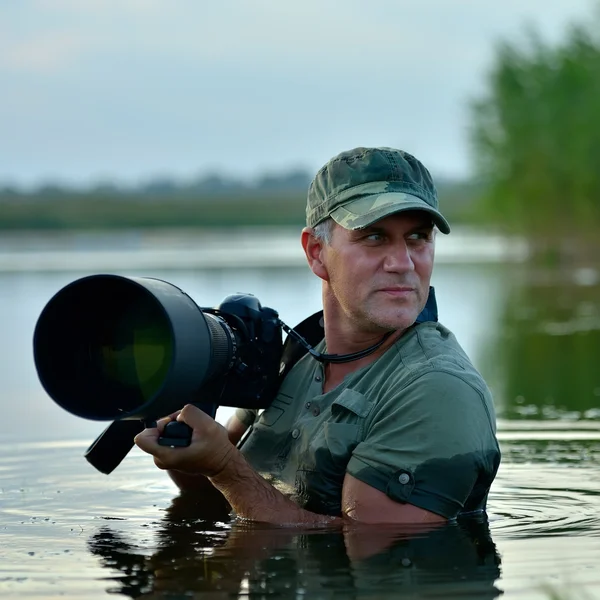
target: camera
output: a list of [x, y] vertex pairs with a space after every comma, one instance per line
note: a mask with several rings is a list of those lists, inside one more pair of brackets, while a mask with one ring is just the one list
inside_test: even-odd
[[[35, 366], [42, 386], [57, 404], [74, 415], [93, 420], [110, 420], [114, 421], [87, 450], [86, 459], [101, 472], [110, 473], [133, 447], [133, 437], [147, 425], [189, 403], [195, 404], [214, 418], [219, 405], [261, 409], [268, 407], [278, 389], [282, 348], [282, 324], [276, 310], [262, 306], [256, 297], [248, 294], [237, 294], [226, 297], [217, 308], [201, 308], [179, 287], [159, 279], [104, 274], [84, 277], [65, 286], [46, 304], [36, 324], [33, 341]], [[164, 442], [170, 445], [180, 445], [175, 437]]]

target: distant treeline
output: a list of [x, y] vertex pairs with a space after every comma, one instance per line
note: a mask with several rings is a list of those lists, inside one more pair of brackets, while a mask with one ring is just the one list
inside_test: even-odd
[[110, 181], [105, 181], [81, 188], [59, 183], [46, 183], [39, 186], [29, 193], [25, 193], [17, 187], [0, 184], [0, 199], [28, 198], [34, 201], [40, 201], [75, 196], [135, 198], [156, 198], [175, 197], [183, 199], [205, 196], [224, 196], [257, 195], [267, 192], [295, 192], [308, 189], [311, 179], [310, 172], [297, 169], [277, 174], [264, 174], [253, 180], [211, 173], [188, 180], [182, 180], [164, 176], [152, 178], [136, 186], [126, 186]]
[[[302, 226], [305, 220], [306, 196], [311, 177], [307, 172], [295, 171], [278, 176], [270, 175], [251, 182], [216, 176], [209, 176], [191, 183], [183, 183], [164, 178], [154, 180], [135, 189], [124, 189], [114, 185], [104, 184], [85, 190], [56, 185], [46, 185], [29, 192], [7, 187], [0, 188], [0, 229], [11, 230], [132, 228], [241, 226], [264, 225], [285, 225]], [[441, 204], [449, 219], [460, 222], [470, 211], [476, 196], [476, 188], [473, 184], [443, 180], [438, 183]]]

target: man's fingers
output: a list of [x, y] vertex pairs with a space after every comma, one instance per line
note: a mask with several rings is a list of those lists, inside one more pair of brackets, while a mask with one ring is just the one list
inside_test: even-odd
[[203, 411], [191, 404], [187, 404], [180, 412], [177, 418], [178, 421], [183, 422], [190, 426], [193, 429], [200, 429], [208, 423], [212, 423], [213, 419]]
[[166, 417], [157, 421], [157, 427], [146, 429], [135, 437], [134, 441], [141, 450], [153, 456], [156, 466], [162, 469], [174, 469], [192, 473], [209, 474], [220, 472], [230, 453], [234, 448], [229, 441], [226, 430], [212, 418], [194, 405], [186, 405], [180, 412], [175, 414], [177, 421], [184, 423], [191, 427], [194, 432], [190, 446], [173, 448], [159, 444], [158, 440], [166, 424], [171, 421], [171, 417]]
[[134, 438], [134, 443], [143, 451], [153, 456], [156, 466], [162, 469], [168, 469], [173, 468], [183, 458], [183, 454], [189, 449], [185, 448], [178, 448], [174, 449], [170, 447], [161, 445], [157, 442], [159, 436], [157, 428], [150, 428], [143, 431]]
[[182, 410], [179, 410], [165, 417], [161, 418], [156, 421], [158, 430], [161, 435], [163, 431], [165, 426], [170, 422], [176, 420], [181, 411]]
[[156, 422], [159, 434], [163, 435], [162, 434], [166, 425], [173, 420], [169, 415], [168, 417], [164, 417], [160, 419]]
[[156, 422], [156, 427], [148, 427], [134, 438], [134, 443], [144, 451], [156, 456], [158, 451], [163, 447], [158, 444], [158, 438], [163, 434], [165, 426], [172, 421], [177, 420], [182, 411], [178, 410], [170, 415], [159, 419]]
[[134, 442], [139, 448], [148, 453], [153, 454], [155, 453], [153, 451], [158, 444], [157, 440], [160, 434], [158, 428], [147, 428], [134, 437]]

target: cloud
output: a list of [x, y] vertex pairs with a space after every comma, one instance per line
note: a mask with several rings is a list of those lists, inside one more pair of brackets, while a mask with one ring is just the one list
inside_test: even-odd
[[0, 68], [8, 70], [41, 73], [55, 72], [71, 65], [88, 49], [93, 45], [93, 38], [71, 31], [66, 32], [55, 32], [20, 40], [6, 40], [0, 44]]
[[52, 0], [28, 0], [32, 10], [50, 11], [54, 12], [58, 11], [81, 14], [93, 15], [104, 14], [113, 14], [125, 11], [131, 13], [145, 13], [154, 12], [165, 7], [168, 3], [163, 0]]
[[[389, 76], [400, 76], [410, 70], [413, 76], [425, 73], [446, 60], [477, 70], [486, 57], [481, 56], [481, 48], [489, 56], [492, 40], [532, 15], [551, 12], [543, 0], [529, 0], [521, 6], [521, 0], [507, 0], [501, 5], [473, 0], [425, 0], [419, 3], [406, 0], [373, 0], [367, 7], [363, 0], [309, 0], [286, 2], [279, 0], [224, 0], [218, 4], [193, 0], [70, 0], [22, 0], [16, 8], [5, 9], [6, 22], [0, 28], [0, 67], [44, 72], [65, 67], [78, 61], [95, 64], [103, 60], [127, 61], [129, 56], [142, 57], [147, 61], [166, 59], [182, 63], [192, 61], [267, 70], [277, 64], [286, 68], [346, 74], [360, 77], [363, 70], [392, 69]], [[10, 20], [20, 24], [15, 33]]]
[[0, 70], [37, 74], [57, 73], [79, 63], [89, 61], [93, 62], [104, 55], [110, 56], [113, 46], [121, 47], [137, 43], [146, 36], [148, 48], [159, 40], [168, 46], [170, 35], [144, 36], [145, 23], [152, 25], [151, 30], [159, 30], [163, 13], [168, 13], [168, 7], [162, 0], [86, 0], [81, 2], [77, 0], [24, 0], [3, 7], [3, 17], [0, 23]]
[[[413, 58], [435, 62], [440, 42], [453, 36], [424, 11], [401, 1], [375, 0], [367, 11], [362, 0], [283, 2], [276, 0], [226, 0], [216, 3], [181, 0], [175, 3], [161, 0], [24, 0], [17, 7], [7, 9], [5, 25], [0, 27], [0, 66], [41, 72], [61, 68], [83, 58], [94, 60], [117, 56], [126, 57], [131, 54], [152, 58], [188, 59], [242, 65], [252, 70], [256, 66], [282, 65], [320, 70], [336, 69], [340, 73], [398, 63], [412, 64]], [[404, 27], [404, 20], [417, 21], [416, 26]], [[429, 4], [435, 8], [440, 0], [430, 0]]]

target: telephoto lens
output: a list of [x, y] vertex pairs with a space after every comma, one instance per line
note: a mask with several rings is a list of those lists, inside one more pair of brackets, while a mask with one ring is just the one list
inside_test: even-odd
[[48, 303], [39, 317], [34, 334], [34, 359], [41, 383], [52, 399], [70, 413], [87, 419], [106, 420], [129, 418], [152, 419], [167, 415], [188, 403], [197, 401], [200, 390], [216, 377], [224, 374], [234, 361], [236, 344], [231, 328], [221, 319], [211, 314], [205, 314], [184, 292], [169, 283], [149, 278], [129, 278], [113, 275], [96, 275], [76, 280], [58, 292]]
[[[57, 292], [43, 309], [34, 332], [34, 360], [40, 381], [51, 398], [66, 411], [83, 418], [114, 421], [88, 449], [85, 458], [103, 473], [110, 473], [133, 446], [133, 438], [144, 426], [191, 403], [197, 406], [214, 418], [218, 405], [265, 408], [270, 404], [278, 388], [282, 343], [282, 325], [276, 311], [262, 306], [254, 296], [247, 294], [228, 295], [217, 309], [201, 308], [183, 291], [170, 283], [157, 279], [106, 275], [90, 275], [74, 281]], [[178, 430], [160, 439], [167, 445], [185, 445]]]

